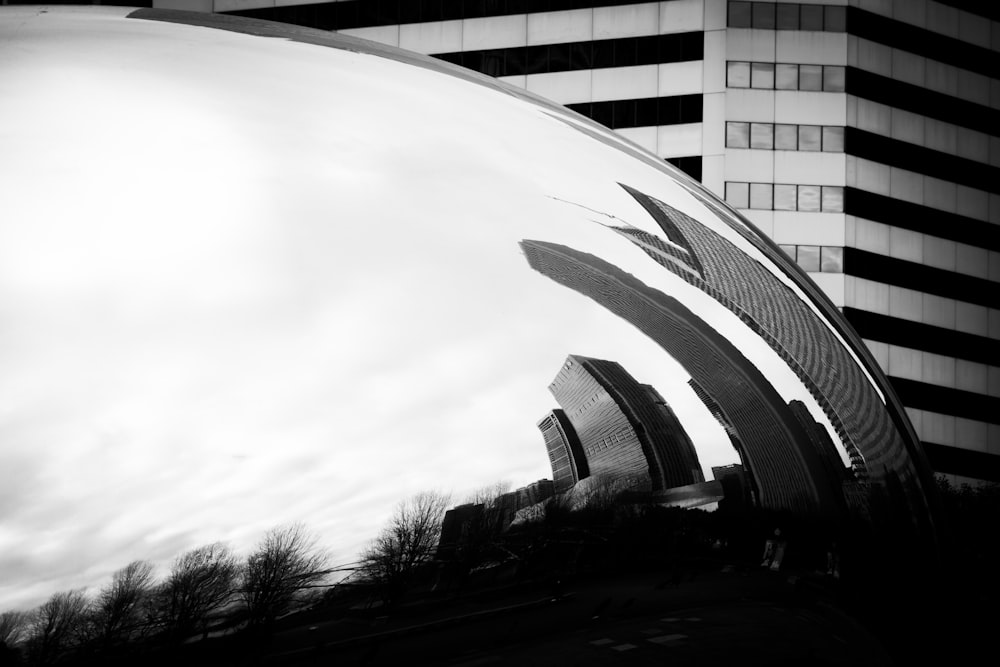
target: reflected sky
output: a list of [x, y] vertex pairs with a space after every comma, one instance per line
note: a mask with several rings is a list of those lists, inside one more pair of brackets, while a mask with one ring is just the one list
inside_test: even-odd
[[180, 551], [220, 539], [243, 551], [273, 524], [304, 520], [344, 563], [375, 533], [399, 499], [432, 487], [464, 494], [499, 479], [518, 486], [552, 475], [537, 421], [556, 405], [547, 387], [569, 353], [613, 360], [666, 397], [689, 432], [705, 469], [738, 461], [728, 438], [687, 384], [689, 375], [647, 337], [591, 300], [531, 271], [518, 243], [525, 238], [560, 243], [600, 257], [683, 302], [728, 339], [771, 380], [784, 401], [800, 400], [832, 434], [829, 420], [789, 367], [733, 313], [662, 267], [607, 225], [623, 223], [660, 235], [656, 222], [618, 183], [624, 183], [692, 215], [759, 260], [770, 262], [673, 179], [654, 157], [621, 150], [616, 136], [523, 98], [424, 67], [359, 52], [124, 16], [130, 9], [1, 8], [0, 15], [0, 369], [0, 609], [35, 604], [56, 590], [102, 584], [112, 571], [138, 557], [165, 564]]

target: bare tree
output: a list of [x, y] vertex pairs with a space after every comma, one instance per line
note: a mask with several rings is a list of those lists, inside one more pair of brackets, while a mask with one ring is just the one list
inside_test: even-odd
[[417, 569], [432, 559], [438, 545], [443, 517], [450, 501], [448, 495], [436, 492], [422, 492], [399, 504], [388, 524], [363, 552], [361, 558], [362, 570], [368, 579], [382, 586], [384, 599], [391, 602], [405, 589]]
[[182, 639], [193, 633], [206, 631], [209, 618], [233, 599], [238, 571], [237, 559], [226, 544], [213, 543], [186, 552], [174, 561], [169, 576], [156, 592], [158, 613], [168, 632], [176, 638]]
[[25, 639], [30, 619], [30, 615], [22, 611], [5, 611], [0, 614], [0, 647], [4, 647], [9, 650], [14, 649]]
[[329, 554], [318, 547], [316, 538], [309, 535], [300, 523], [271, 529], [259, 543], [243, 564], [241, 575], [240, 592], [250, 626], [265, 626], [270, 624], [279, 616], [290, 610], [307, 590], [321, 584], [329, 572], [328, 568]]
[[509, 490], [510, 484], [505, 482], [495, 482], [474, 491], [466, 502], [481, 506], [481, 510], [474, 513], [462, 527], [462, 532], [455, 551], [457, 563], [464, 576], [473, 568], [494, 556], [505, 552], [499, 548], [499, 541], [509, 519], [504, 513], [504, 509], [499, 502], [501, 497]]
[[77, 645], [86, 617], [89, 602], [83, 589], [55, 594], [31, 614], [28, 627], [26, 644], [29, 660], [33, 664], [51, 664]]
[[136, 631], [142, 622], [141, 613], [142, 606], [150, 592], [153, 579], [153, 567], [149, 562], [136, 560], [114, 573], [110, 584], [101, 589], [92, 607], [91, 616], [95, 638], [100, 648], [107, 649], [120, 642], [129, 640]]

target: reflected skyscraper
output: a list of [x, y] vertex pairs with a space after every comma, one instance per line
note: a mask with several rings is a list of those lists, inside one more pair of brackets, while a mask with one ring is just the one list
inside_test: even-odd
[[553, 481], [555, 492], [559, 493], [569, 489], [576, 483], [589, 476], [589, 469], [583, 449], [575, 430], [563, 410], [557, 409], [552, 411], [537, 424], [543, 436], [553, 473]]
[[[770, 382], [740, 351], [733, 343], [706, 323], [676, 298], [649, 287], [631, 275], [595, 256], [553, 243], [527, 240], [520, 243], [530, 266], [544, 275], [587, 296], [640, 329], [673, 357], [714, 396], [741, 437], [745, 454], [759, 491], [759, 502], [764, 507], [804, 513], [836, 514], [843, 505], [828, 484], [822, 483], [821, 467], [817, 458], [800, 445], [809, 438]], [[619, 453], [620, 465], [636, 471], [639, 465], [637, 448], [627, 453]], [[582, 405], [597, 400], [585, 391], [581, 382], [572, 403]], [[572, 421], [576, 408], [563, 405]], [[591, 464], [591, 474], [597, 474], [597, 466]], [[568, 374], [569, 368], [564, 368], [561, 374]]]
[[641, 384], [618, 363], [571, 354], [549, 388], [564, 410], [572, 428], [579, 438], [590, 474], [624, 478], [631, 487], [657, 491], [704, 481], [695, 450], [679, 422], [662, 397], [651, 386]]

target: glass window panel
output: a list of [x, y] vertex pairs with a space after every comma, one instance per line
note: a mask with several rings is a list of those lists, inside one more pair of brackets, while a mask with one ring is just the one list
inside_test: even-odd
[[800, 185], [798, 188], [798, 194], [797, 209], [800, 211], [820, 211], [820, 186], [806, 185]]
[[769, 2], [754, 2], [752, 8], [752, 27], [756, 29], [774, 29], [775, 25], [775, 5]]
[[758, 149], [773, 149], [774, 139], [773, 132], [773, 124], [769, 123], [752, 123], [750, 131], [750, 147]]
[[823, 28], [825, 31], [842, 32], [846, 31], [846, 7], [842, 6], [824, 6], [824, 24]]
[[822, 128], [822, 150], [826, 152], [844, 152], [844, 127], [834, 127], [826, 126]]
[[843, 187], [837, 186], [822, 186], [822, 210], [826, 212], [843, 212]]
[[819, 246], [801, 245], [797, 249], [797, 262], [802, 269], [808, 272], [820, 272], [820, 251]]
[[843, 247], [821, 247], [821, 265], [820, 270], [823, 272], [843, 273]]
[[822, 89], [822, 66], [818, 65], [799, 65], [799, 90], [818, 91]]
[[728, 63], [727, 70], [727, 86], [734, 88], [748, 88], [750, 85], [750, 63], [746, 62], [734, 61]]
[[726, 182], [725, 191], [725, 199], [731, 205], [737, 208], [748, 208], [749, 204], [749, 184], [737, 182]]
[[798, 87], [798, 66], [794, 64], [776, 64], [775, 88], [782, 90], [796, 90]]
[[779, 184], [774, 185], [774, 210], [787, 210], [792, 211], [796, 210], [797, 204], [797, 193], [795, 185]]
[[802, 5], [800, 8], [800, 30], [806, 30], [819, 31], [823, 29], [823, 7], [818, 5]]
[[845, 68], [842, 66], [825, 66], [823, 69], [823, 90], [830, 92], [843, 92], [845, 89]]
[[749, 148], [749, 123], [745, 122], [726, 122], [726, 146], [730, 148]]
[[779, 245], [778, 247], [793, 261], [795, 261], [796, 255], [796, 245]]
[[728, 6], [728, 27], [747, 28], [751, 27], [751, 2], [746, 2], [729, 1]]
[[751, 63], [752, 70], [751, 87], [761, 89], [774, 89], [774, 76], [775, 70], [774, 63]]
[[798, 135], [799, 145], [798, 150], [803, 151], [821, 151], [821, 127], [813, 125], [800, 125], [798, 128]]
[[750, 186], [750, 198], [749, 207], [752, 209], [759, 209], [772, 210], [772, 197], [773, 185], [768, 183], [752, 183]]
[[791, 124], [776, 124], [775, 127], [774, 141], [775, 149], [780, 150], [797, 150], [798, 144], [798, 126]]
[[799, 15], [799, 7], [797, 4], [783, 3], [778, 3], [776, 13], [776, 28], [780, 30], [794, 30], [798, 29]]

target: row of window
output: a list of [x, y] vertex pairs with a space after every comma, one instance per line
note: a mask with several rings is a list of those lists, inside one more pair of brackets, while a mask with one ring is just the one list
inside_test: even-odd
[[725, 186], [725, 200], [735, 208], [750, 209], [819, 212], [843, 212], [844, 188], [840, 186], [830, 186], [762, 183], [732, 182], [726, 181]]
[[340, 30], [360, 27], [464, 19], [543, 12], [618, 6], [633, 4], [637, 0], [345, 0], [317, 4], [271, 7], [260, 10], [243, 10], [229, 13], [316, 27], [328, 30]]
[[795, 64], [763, 62], [729, 61], [727, 65], [727, 86], [731, 88], [747, 88], [808, 91], [843, 92], [845, 88], [845, 66]]
[[703, 121], [703, 96], [699, 94], [690, 95], [579, 103], [566, 105], [570, 109], [588, 117], [612, 129], [668, 125], [688, 123], [697, 123]]
[[844, 152], [844, 127], [746, 122], [726, 122], [726, 147], [731, 148], [746, 148], [776, 150]]
[[783, 251], [805, 271], [812, 272], [842, 273], [844, 262], [844, 247], [833, 247], [810, 245], [779, 245], [779, 248]]
[[743, 28], [838, 32], [846, 32], [847, 8], [842, 6], [784, 3], [732, 1], [728, 2], [728, 27]]
[[492, 76], [506, 76], [645, 65], [702, 60], [704, 56], [704, 39], [701, 31], [661, 35], [514, 47], [434, 54], [438, 58]]

